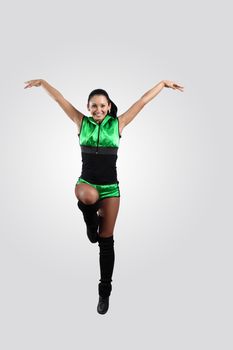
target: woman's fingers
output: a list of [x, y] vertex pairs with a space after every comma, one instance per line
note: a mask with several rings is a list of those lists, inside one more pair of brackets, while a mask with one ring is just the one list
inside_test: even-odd
[[29, 84], [24, 87], [25, 88], [27, 88], [32, 86], [32, 82], [34, 81], [31, 80], [27, 81], [26, 80], [25, 84]]
[[31, 83], [30, 85], [29, 83], [28, 85], [23, 88], [25, 88], [32, 87]]
[[173, 88], [177, 89], [181, 91], [183, 91], [184, 87], [177, 84], [173, 84]]
[[184, 87], [180, 86], [176, 87], [181, 91], [183, 91]]
[[24, 83], [31, 84], [34, 82], [35, 82], [35, 80], [30, 80], [28, 81], [27, 81]]
[[181, 91], [183, 91], [183, 89], [184, 87], [175, 83], [170, 82], [169, 87], [172, 87], [173, 89], [177, 89]]
[[184, 87], [178, 84], [171, 81], [169, 81], [165, 80], [164, 83], [165, 83], [165, 87], [166, 87], [174, 89], [180, 89], [178, 90], [183, 91], [183, 89]]

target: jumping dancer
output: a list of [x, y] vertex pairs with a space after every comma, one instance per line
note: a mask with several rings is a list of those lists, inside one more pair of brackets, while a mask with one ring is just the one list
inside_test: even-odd
[[93, 243], [98, 243], [99, 249], [100, 280], [98, 286], [99, 299], [97, 307], [97, 313], [104, 314], [108, 311], [109, 305], [109, 299], [112, 289], [112, 277], [115, 257], [113, 233], [119, 209], [120, 201], [120, 192], [116, 166], [117, 157], [117, 153], [123, 129], [129, 124], [147, 103], [151, 100], [165, 87], [183, 91], [183, 87], [171, 81], [164, 80], [160, 82], [148, 91], [131, 106], [126, 112], [117, 117], [117, 107], [109, 97], [108, 93], [102, 89], [93, 90], [88, 97], [87, 108], [89, 112], [89, 116], [85, 115], [78, 110], [68, 101], [64, 98], [62, 94], [43, 79], [27, 80], [25, 88], [42, 86], [64, 111], [77, 126], [82, 158], [82, 172], [75, 185], [75, 194], [78, 200], [77, 204], [82, 213], [86, 226], [86, 232], [89, 240]]

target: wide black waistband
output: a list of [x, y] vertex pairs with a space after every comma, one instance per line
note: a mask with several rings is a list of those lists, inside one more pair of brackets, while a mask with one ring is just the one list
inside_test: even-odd
[[116, 155], [118, 151], [118, 147], [104, 147], [94, 146], [96, 147], [90, 146], [81, 146], [81, 149], [82, 153], [99, 154], [107, 154], [112, 155], [110, 154]]

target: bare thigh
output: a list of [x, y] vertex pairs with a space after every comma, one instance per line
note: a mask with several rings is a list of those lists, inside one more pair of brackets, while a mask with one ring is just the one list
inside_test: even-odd
[[120, 203], [120, 197], [107, 197], [109, 198], [105, 198], [100, 201], [101, 205], [101, 206], [98, 212], [101, 218], [100, 222], [99, 231], [99, 235], [102, 237], [108, 237], [113, 235], [115, 224], [117, 217], [119, 209]]
[[94, 204], [99, 198], [99, 194], [97, 190], [92, 186], [88, 184], [82, 183], [78, 183], [80, 184], [76, 184], [75, 189], [75, 194], [78, 200], [79, 200], [88, 205], [89, 204]]

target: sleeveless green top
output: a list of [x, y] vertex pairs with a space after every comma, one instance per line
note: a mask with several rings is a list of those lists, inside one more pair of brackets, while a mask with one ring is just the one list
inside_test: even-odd
[[81, 177], [87, 181], [96, 184], [106, 184], [119, 183], [117, 179], [117, 172], [116, 168], [117, 154], [121, 136], [119, 132], [119, 121], [117, 117], [115, 118], [107, 114], [101, 123], [97, 123], [92, 116], [83, 116], [79, 135], [79, 143], [81, 148], [82, 160], [82, 170]]
[[84, 116], [82, 122], [79, 135], [80, 141], [80, 146], [103, 147], [119, 147], [119, 138], [121, 137], [119, 133], [119, 122], [118, 118], [115, 118], [109, 115], [106, 115], [102, 122], [99, 124], [95, 121], [93, 117]]

